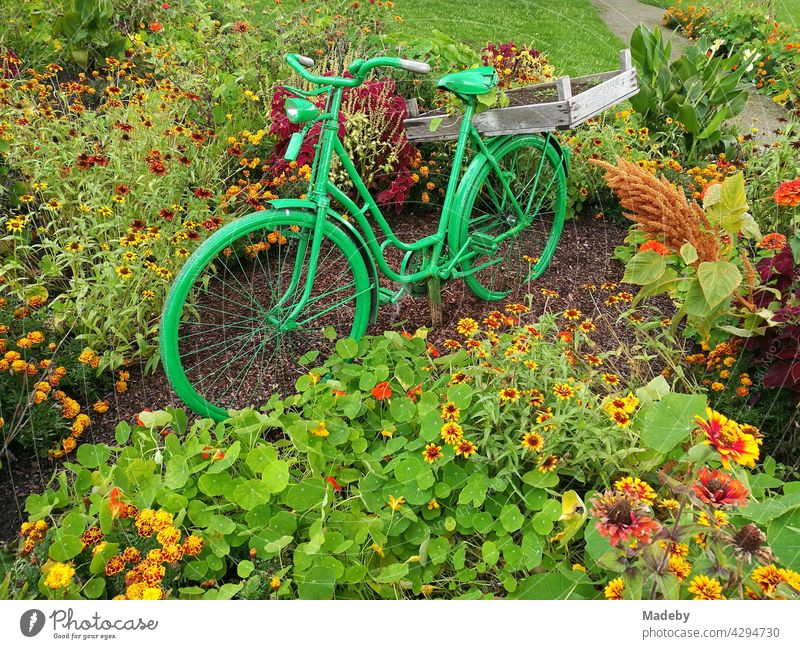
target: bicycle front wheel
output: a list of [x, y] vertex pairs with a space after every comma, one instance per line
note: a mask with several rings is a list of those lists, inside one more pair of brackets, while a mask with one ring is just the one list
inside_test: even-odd
[[165, 304], [161, 321], [160, 342], [161, 358], [169, 381], [180, 398], [197, 414], [225, 420], [229, 410], [263, 404], [273, 393], [290, 394], [298, 377], [306, 371], [297, 361], [310, 350], [328, 354], [333, 348], [329, 326], [340, 336], [359, 338], [365, 333], [370, 316], [372, 281], [360, 253], [346, 233], [327, 221], [310, 294], [303, 303], [316, 216], [304, 211], [257, 212], [228, 224], [215, 233], [191, 255], [176, 278]]
[[[543, 273], [553, 256], [562, 231], [566, 208], [566, 175], [560, 152], [545, 139], [537, 135], [511, 137], [498, 145], [493, 151], [500, 174], [489, 161], [484, 159], [472, 174], [468, 168], [464, 178], [465, 188], [454, 221], [450, 223], [448, 244], [451, 250], [461, 250], [467, 243], [467, 251], [474, 254], [461, 267], [466, 285], [478, 298], [492, 301], [523, 296], [529, 290], [530, 282]], [[506, 179], [508, 190], [502, 184], [500, 173]]]

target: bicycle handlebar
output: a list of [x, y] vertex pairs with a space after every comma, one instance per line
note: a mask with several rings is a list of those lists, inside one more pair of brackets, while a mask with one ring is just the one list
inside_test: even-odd
[[315, 61], [309, 57], [291, 53], [286, 55], [285, 60], [302, 78], [311, 83], [319, 85], [328, 85], [336, 87], [355, 87], [362, 84], [370, 70], [376, 67], [391, 67], [404, 70], [418, 74], [426, 74], [430, 72], [430, 67], [427, 63], [394, 57], [377, 57], [369, 60], [357, 59], [348, 67], [348, 71], [355, 76], [351, 78], [318, 75], [308, 72], [306, 68], [314, 67]]

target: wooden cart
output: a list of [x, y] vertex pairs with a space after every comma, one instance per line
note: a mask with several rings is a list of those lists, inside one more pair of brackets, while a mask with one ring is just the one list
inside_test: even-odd
[[[630, 50], [626, 49], [620, 52], [620, 68], [616, 70], [573, 78], [564, 75], [555, 81], [512, 89], [506, 92], [510, 105], [504, 108], [491, 109], [474, 116], [473, 123], [480, 134], [487, 137], [501, 135], [556, 131], [572, 128], [636, 94], [638, 90], [636, 69], [632, 66]], [[406, 102], [409, 116], [404, 122], [408, 141], [420, 142], [457, 139], [461, 121], [461, 115], [449, 115], [442, 109], [419, 114], [415, 99]]]

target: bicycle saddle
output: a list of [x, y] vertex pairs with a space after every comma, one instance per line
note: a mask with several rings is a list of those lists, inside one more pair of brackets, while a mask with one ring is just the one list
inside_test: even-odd
[[437, 83], [437, 87], [445, 89], [460, 97], [466, 97], [484, 94], [488, 92], [496, 86], [498, 80], [496, 72], [494, 68], [490, 66], [474, 68], [448, 74], [441, 77]]

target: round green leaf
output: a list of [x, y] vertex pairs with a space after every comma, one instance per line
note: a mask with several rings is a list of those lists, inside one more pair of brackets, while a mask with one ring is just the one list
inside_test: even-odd
[[303, 575], [295, 575], [298, 587], [298, 594], [301, 599], [323, 600], [332, 598], [336, 581], [335, 574], [332, 568], [320, 565], [316, 565]]
[[104, 444], [83, 444], [77, 448], [76, 458], [79, 463], [88, 468], [95, 468], [107, 462], [111, 453], [110, 448]]
[[83, 548], [83, 544], [78, 536], [63, 534], [58, 534], [49, 549], [49, 555], [51, 559], [61, 562], [67, 561], [80, 554]]

